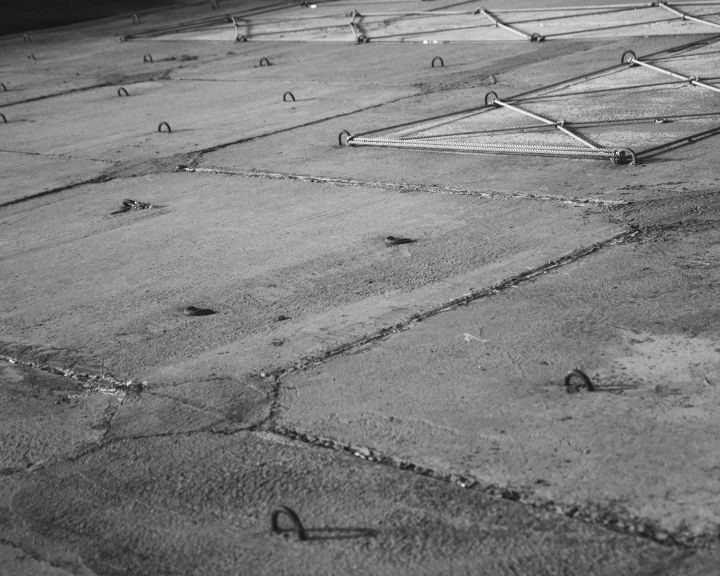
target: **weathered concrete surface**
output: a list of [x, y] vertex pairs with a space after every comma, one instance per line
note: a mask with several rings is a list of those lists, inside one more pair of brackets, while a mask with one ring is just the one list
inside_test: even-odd
[[81, 384], [60, 376], [30, 370], [3, 362], [0, 366], [0, 438], [2, 445], [0, 456], [0, 476], [33, 467], [46, 462], [71, 456], [89, 445], [94, 445], [101, 441], [110, 418], [120, 402], [115, 394], [107, 392], [92, 392], [85, 390]]
[[[109, 372], [134, 378], [146, 378], [146, 369], [177, 363], [277, 326], [280, 314], [307, 327], [315, 315], [356, 302], [369, 301], [354, 318], [335, 314], [327, 329], [344, 333], [340, 325], [391, 312], [394, 306], [402, 306], [398, 319], [405, 319], [424, 308], [441, 305], [450, 298], [535, 267], [552, 258], [612, 237], [623, 229], [579, 208], [529, 200], [397, 192], [359, 186], [349, 187], [232, 176], [179, 173], [118, 180], [32, 201], [34, 210], [27, 203], [7, 208], [3, 214], [6, 232], [0, 254], [8, 280], [2, 305], [5, 345], [30, 346], [41, 344], [61, 351], [52, 360], [60, 366], [79, 363], [89, 371]], [[264, 339], [265, 355], [240, 356], [244, 368], [262, 369], [270, 361], [271, 337]], [[115, 214], [125, 197], [155, 204], [157, 208]], [[193, 304], [213, 308], [217, 315], [197, 318], [183, 316], [183, 308]], [[412, 237], [412, 244], [388, 248], [382, 240], [389, 235]], [[56, 226], [33, 229], [30, 223], [52, 218]], [[424, 287], [426, 296], [416, 302], [409, 292]], [[441, 282], [441, 289], [428, 293], [428, 286]], [[453, 281], [455, 294], [446, 292]]]
[[[717, 350], [717, 150], [713, 137], [666, 152], [634, 167], [559, 159], [340, 148], [336, 136], [345, 127], [356, 133], [476, 107], [489, 89], [511, 97], [615, 64], [627, 48], [642, 56], [702, 39], [698, 34], [591, 39], [446, 44], [256, 41], [241, 43], [182, 40], [167, 31], [119, 43], [117, 36], [216, 19], [252, 5], [238, 1], [212, 11], [206, 2], [120, 19], [32, 34], [32, 47], [19, 36], [0, 39], [0, 104], [9, 122], [0, 126], [0, 232], [0, 353], [19, 363], [4, 364], [0, 498], [0, 573], [239, 573], [330, 573], [717, 574]], [[279, 502], [295, 506], [311, 528], [378, 528], [376, 537], [312, 540], [307, 547], [268, 534], [268, 513]], [[550, 98], [536, 91], [524, 105], [579, 114], [598, 102], [621, 112], [627, 93], [577, 102], [568, 92], [621, 87], [621, 76], [589, 83], [567, 82]], [[712, 79], [717, 56], [711, 45], [691, 57], [667, 52], [665, 64]], [[570, 396], [562, 389], [563, 374], [577, 364], [589, 372], [599, 390]], [[655, 94], [650, 86], [646, 94], [672, 106], [681, 104], [690, 87]], [[607, 131], [645, 138], [649, 127], [641, 123]], [[215, 315], [188, 318], [182, 310], [189, 305], [212, 307]], [[113, 215], [127, 198], [156, 205]], [[339, 453], [348, 447], [385, 465], [362, 462]], [[415, 242], [389, 247], [382, 240], [389, 235], [411, 237]], [[486, 492], [526, 501], [526, 505], [488, 500]], [[707, 96], [692, 109], [713, 113], [714, 99]], [[268, 431], [303, 440], [303, 445], [284, 444]], [[652, 133], [676, 131], [679, 123], [657, 124]], [[160, 120], [171, 122], [173, 134], [155, 133]], [[632, 85], [645, 82], [635, 68], [625, 75]], [[429, 3], [413, 0], [403, 7], [427, 10]], [[429, 68], [433, 56], [445, 57], [445, 67]], [[285, 90], [294, 91], [297, 103], [281, 102]], [[477, 302], [450, 312], [440, 312], [476, 298]], [[332, 2], [342, 12], [358, 6]], [[520, 0], [504, 8], [529, 7]]]
[[[360, 460], [344, 454], [310, 448], [274, 436], [243, 433], [230, 436], [203, 434], [116, 442], [70, 463], [43, 468], [31, 475], [0, 479], [0, 508], [5, 539], [61, 569], [74, 573], [115, 574], [143, 573], [284, 574], [422, 574], [605, 574], [657, 573], [688, 558], [687, 552], [610, 532], [513, 503], [499, 501], [472, 490]], [[280, 504], [295, 509], [308, 531], [310, 540], [303, 543], [270, 532], [269, 513]]]
[[[450, 473], [464, 474], [490, 484], [511, 485], [541, 498], [577, 505], [629, 511], [633, 515], [654, 520], [662, 530], [716, 539], [720, 524], [717, 474], [720, 458], [716, 449], [720, 369], [716, 298], [719, 237], [716, 231], [680, 230], [652, 235], [646, 243], [620, 245], [512, 290], [427, 320], [383, 342], [356, 350], [354, 354], [287, 378], [282, 387], [281, 402], [286, 409], [280, 424], [303, 433], [317, 434]], [[586, 371], [598, 388], [592, 393], [567, 394], [562, 377], [576, 365]]]

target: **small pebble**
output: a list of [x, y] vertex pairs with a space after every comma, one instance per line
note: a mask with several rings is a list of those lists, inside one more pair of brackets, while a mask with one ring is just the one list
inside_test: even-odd
[[185, 308], [184, 313], [187, 316], [202, 316], [211, 315], [216, 313], [214, 310], [206, 308], [200, 308], [193, 306], [189, 306]]
[[413, 241], [412, 239], [392, 236], [387, 236], [384, 240], [385, 246], [392, 246], [402, 244], [412, 243]]

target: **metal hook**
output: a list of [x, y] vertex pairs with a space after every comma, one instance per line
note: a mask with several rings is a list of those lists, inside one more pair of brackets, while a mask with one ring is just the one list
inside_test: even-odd
[[0, 117], [2, 118], [3, 122], [3, 123], [7, 124], [8, 122], [6, 116], [2, 113], [0, 113]]
[[0, 92], [7, 92], [7, 88], [5, 84], [1, 82], [0, 83]]
[[143, 62], [146, 63], [153, 63], [153, 59], [152, 55], [148, 53], [143, 56]]
[[236, 37], [235, 42], [247, 42], [248, 38], [244, 35], [238, 34]]
[[219, 4], [218, 0], [212, 0], [211, 3], [211, 9], [215, 10], [216, 9], [218, 8]]
[[485, 94], [485, 105], [488, 106], [494, 104], [495, 100], [497, 100], [498, 96], [496, 92], [492, 91], [489, 92]]
[[129, 96], [129, 94], [125, 88], [124, 87], [120, 87], [117, 92], [118, 96]]
[[29, 43], [32, 41], [30, 36], [27, 34], [23, 34], [23, 40], [25, 43]]
[[[339, 133], [338, 138], [338, 142], [340, 146], [347, 146], [349, 141], [354, 136], [347, 130], [343, 130]], [[345, 142], [343, 145], [343, 135], [347, 136], [346, 137]]]
[[140, 19], [138, 15], [137, 14], [133, 14], [132, 20], [133, 24], [138, 24], [140, 23]]
[[34, 54], [33, 53], [29, 53], [27, 56], [27, 59], [32, 60], [36, 60], [36, 58]]
[[531, 42], [543, 42], [545, 41], [545, 37], [536, 32], [534, 32], [529, 38]]
[[264, 57], [260, 59], [259, 65], [260, 67], [267, 66], [271, 66], [271, 63], [267, 57]]
[[288, 91], [283, 94], [283, 101], [286, 102], [287, 100], [288, 95], [292, 100], [294, 102], [296, 101], [295, 97], [292, 92]]
[[166, 122], [162, 121], [158, 126], [157, 132], [162, 132], [162, 128], [164, 125], [167, 129], [167, 132], [170, 133], [172, 132], [170, 125]]
[[271, 528], [273, 532], [278, 534], [287, 530], [280, 529], [278, 521], [280, 515], [284, 515], [288, 517], [292, 523], [294, 530], [297, 534], [298, 540], [303, 541], [307, 539], [307, 534], [304, 527], [296, 513], [293, 510], [286, 506], [281, 506], [271, 513]]
[[[595, 387], [587, 375], [581, 370], [576, 368], [569, 372], [565, 377], [564, 382], [567, 392], [571, 393], [578, 392], [581, 387], [584, 387], [589, 391], [594, 391]], [[577, 385], [571, 381], [576, 378], [581, 380], [581, 386]]]
[[[636, 55], [634, 51], [630, 50], [629, 50], [625, 52], [624, 52], [621, 57], [621, 64], [627, 64], [634, 65], [634, 60], [636, 59]], [[631, 55], [630, 59], [626, 59], [627, 55]]]
[[435, 66], [435, 62], [438, 61], [439, 61], [441, 67], [444, 67], [444, 61], [442, 57], [438, 56], [435, 56], [431, 62], [431, 67], [434, 68]]

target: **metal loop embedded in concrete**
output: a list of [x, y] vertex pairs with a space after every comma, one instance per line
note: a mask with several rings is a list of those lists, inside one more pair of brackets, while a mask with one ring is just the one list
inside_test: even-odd
[[7, 88], [5, 84], [1, 82], [0, 83], [0, 92], [7, 92]]
[[287, 99], [288, 95], [292, 100], [294, 103], [296, 100], [296, 99], [293, 93], [289, 91], [288, 91], [283, 94], [283, 100], [284, 102], [288, 101]]
[[369, 38], [363, 34], [359, 34], [356, 39], [357, 43], [359, 44], [363, 43], [367, 43], [369, 42]]
[[133, 14], [132, 20], [133, 24], [138, 24], [140, 23], [140, 19], [138, 15], [137, 14]]
[[298, 540], [303, 541], [307, 539], [307, 534], [304, 527], [296, 513], [293, 510], [286, 506], [281, 506], [271, 513], [271, 528], [273, 532], [278, 534], [287, 531], [280, 528], [278, 521], [280, 515], [284, 515], [288, 517], [293, 525], [294, 530], [298, 536]]
[[635, 165], [637, 160], [636, 154], [633, 149], [627, 148], [621, 148], [613, 151], [613, 155], [611, 159], [614, 164], [618, 164], [622, 165], [626, 164]]
[[23, 40], [25, 43], [29, 43], [32, 41], [30, 36], [27, 34], [23, 34]]
[[170, 133], [172, 132], [170, 125], [166, 122], [162, 121], [158, 126], [157, 132], [162, 132], [162, 129], [164, 125], [167, 129], [167, 132]]
[[530, 38], [529, 38], [531, 42], [544, 42], [545, 38], [545, 37], [536, 32], [535, 32], [531, 34]]
[[212, 8], [214, 10], [218, 8], [219, 4], [218, 5], [218, 0], [212, 0], [211, 3], [211, 10]]
[[488, 106], [493, 105], [498, 98], [497, 92], [491, 91], [485, 94], [485, 105]]
[[0, 118], [2, 118], [3, 123], [7, 124], [8, 122], [6, 116], [2, 113], [0, 113]]
[[236, 37], [235, 42], [247, 42], [248, 39], [247, 36], [240, 34], [239, 33]]
[[[637, 58], [635, 52], [631, 50], [627, 50], [629, 51], [624, 52], [621, 57], [621, 64], [629, 64], [634, 65], [633, 61]], [[630, 55], [630, 58], [627, 58], [628, 55]]]
[[444, 61], [442, 57], [438, 56], [437, 56], [433, 58], [431, 62], [431, 67], [434, 68], [435, 66], [436, 61], [439, 61], [440, 66], [443, 67], [444, 67]]
[[27, 56], [27, 59], [32, 60], [36, 60], [36, 58], [34, 54], [33, 53], [29, 53]]
[[148, 53], [143, 56], [143, 62], [146, 63], [153, 63], [153, 58], [151, 54]]
[[259, 62], [259, 66], [262, 67], [267, 66], [271, 66], [271, 63], [267, 57], [262, 57]]
[[118, 96], [129, 96], [129, 94], [127, 90], [123, 87], [119, 87], [117, 91]]
[[[347, 130], [343, 130], [339, 133], [338, 138], [338, 142], [340, 146], [345, 146], [347, 145], [349, 140], [353, 137], [351, 133]], [[343, 143], [343, 135], [345, 135], [346, 136], [345, 143]]]
[[[564, 383], [567, 392], [572, 393], [578, 392], [583, 387], [590, 391], [594, 391], [595, 388], [588, 376], [582, 371], [576, 368], [571, 371], [565, 376]], [[581, 385], [574, 384], [572, 380], [577, 379], [581, 380]]]

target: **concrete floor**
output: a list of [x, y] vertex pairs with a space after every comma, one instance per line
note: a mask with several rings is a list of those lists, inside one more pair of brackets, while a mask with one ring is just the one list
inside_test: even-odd
[[[718, 148], [713, 134], [642, 157], [634, 167], [601, 160], [338, 145], [339, 132], [407, 134], [429, 141], [437, 135], [437, 116], [446, 134], [479, 142], [556, 145], [567, 138], [557, 130], [528, 130], [504, 109], [452, 116], [481, 106], [490, 89], [530, 111], [568, 122], [602, 146], [655, 147], [717, 126], [718, 94], [638, 67], [617, 67], [624, 50], [712, 84], [720, 77], [720, 53], [712, 25], [676, 18], [664, 8], [587, 11], [592, 2], [485, 2], [497, 17], [523, 30], [545, 29], [547, 40], [537, 44], [489, 24], [465, 28], [477, 2], [320, 2], [315, 7], [226, 0], [216, 9], [194, 2], [103, 20], [0, 38], [0, 110], [8, 121], [0, 126], [0, 574], [543, 574], [720, 575], [720, 451], [717, 447], [720, 389]], [[310, 539], [270, 530], [270, 513], [283, 504], [297, 511]], [[423, 11], [418, 16], [366, 16], [371, 43], [356, 44], [346, 21], [353, 8], [366, 13]], [[594, 389], [568, 393], [563, 378], [574, 367], [587, 372]], [[226, 13], [246, 14], [251, 39], [236, 43]], [[681, 8], [714, 23], [720, 5]], [[187, 316], [187, 306], [212, 309], [212, 315]], [[287, 34], [311, 21], [324, 27]], [[412, 240], [387, 246], [388, 235]], [[145, 204], [123, 210], [124, 199]], [[427, 11], [466, 11], [444, 17]]]

